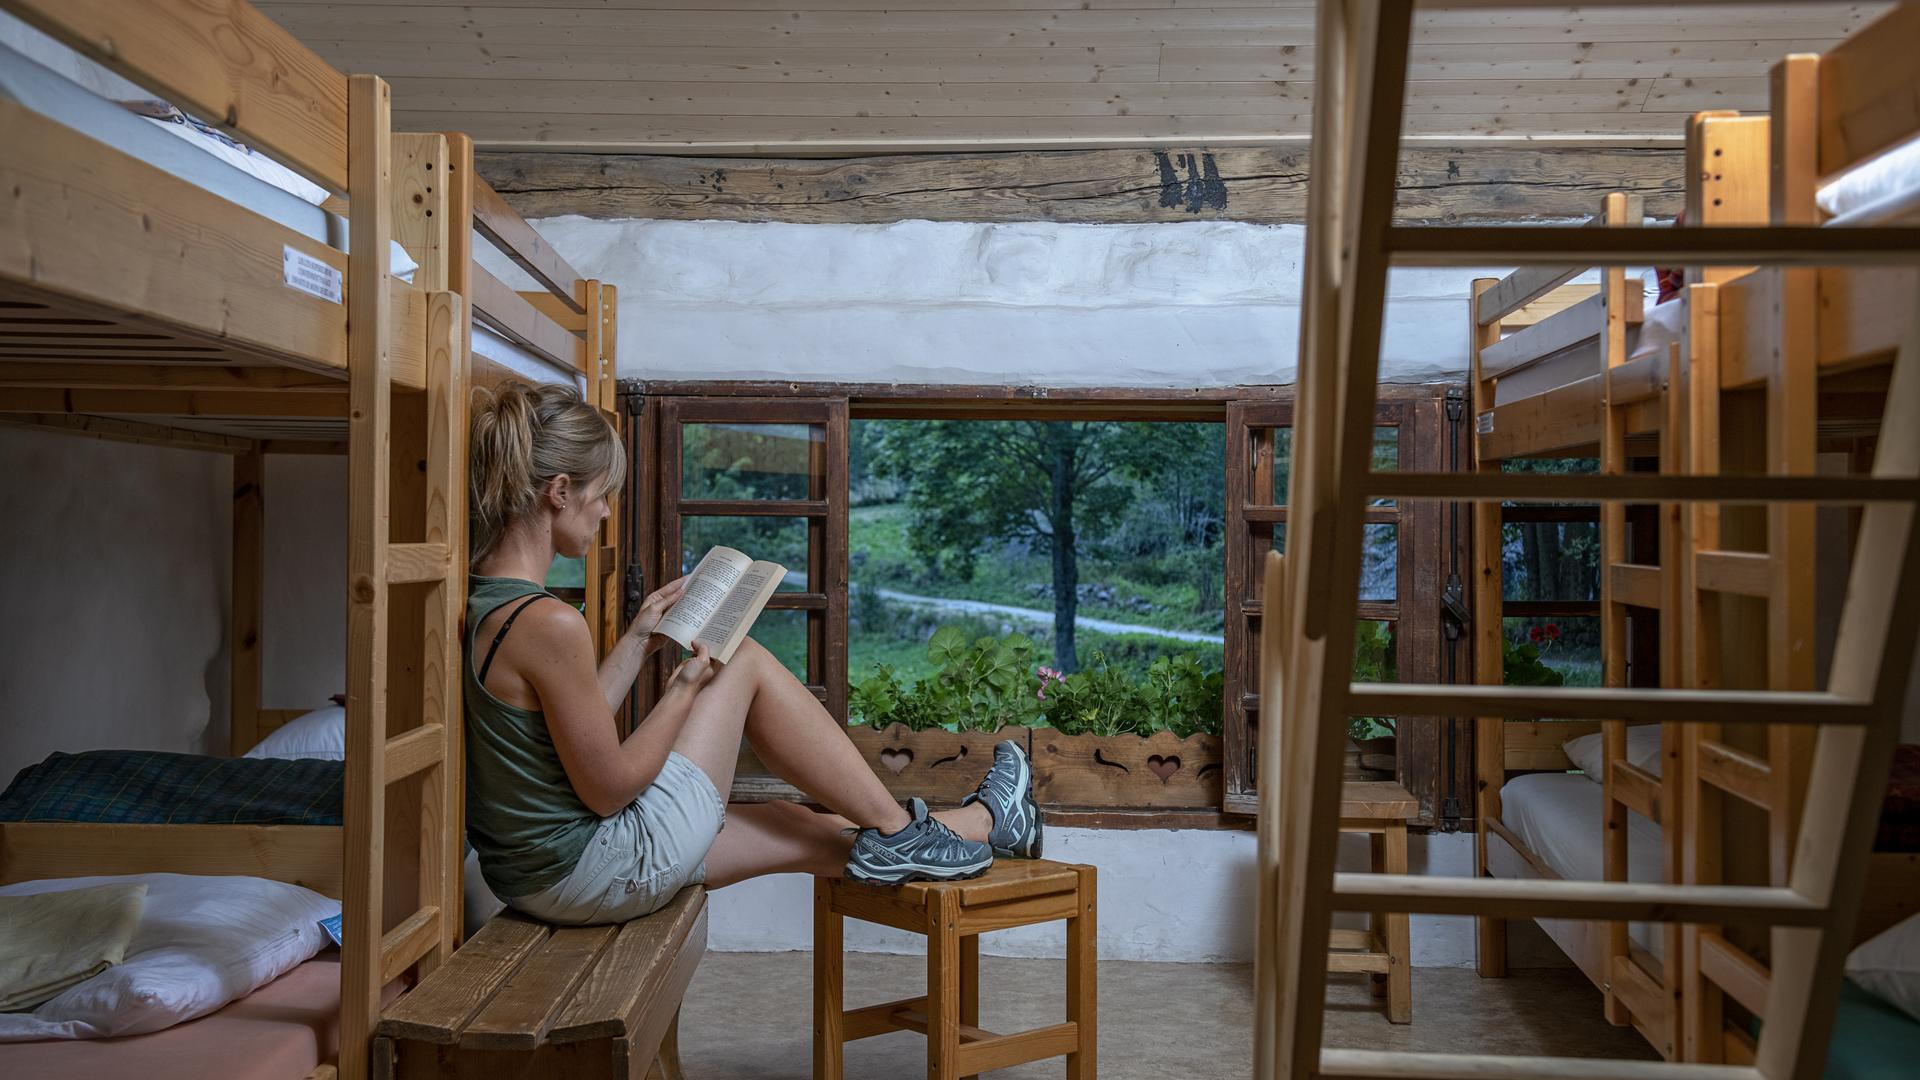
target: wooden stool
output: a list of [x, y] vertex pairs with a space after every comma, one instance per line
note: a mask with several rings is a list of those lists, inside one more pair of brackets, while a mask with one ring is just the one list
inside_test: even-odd
[[[1096, 869], [1049, 861], [998, 862], [983, 876], [969, 881], [876, 887], [839, 879], [816, 880], [814, 936], [814, 1080], [842, 1080], [844, 1043], [896, 1030], [912, 1030], [928, 1035], [928, 1080], [954, 1080], [1035, 1060], [1065, 1055], [1068, 1080], [1092, 1080], [1096, 1075]], [[1064, 919], [1067, 925], [1066, 1022], [1004, 1036], [979, 1028], [979, 937], [980, 933]], [[926, 935], [928, 946], [928, 994], [845, 1012], [843, 992], [843, 916]]]
[[703, 955], [708, 937], [705, 888], [690, 885], [655, 914], [619, 925], [557, 928], [509, 910], [494, 917], [444, 963], [385, 1012], [376, 1029], [371, 1075], [377, 1080], [507, 1080], [555, 1077], [584, 1080], [680, 1079], [676, 1032], [682, 998]]
[[[1402, 913], [1371, 913], [1368, 930], [1332, 930], [1328, 966], [1329, 972], [1365, 972], [1374, 975], [1373, 993], [1387, 998], [1387, 1017], [1391, 1023], [1411, 1023], [1411, 985], [1409, 915]], [[1419, 813], [1418, 801], [1399, 784], [1391, 781], [1357, 781], [1343, 784], [1340, 831], [1369, 834], [1371, 872], [1405, 875], [1408, 871], [1407, 820]]]

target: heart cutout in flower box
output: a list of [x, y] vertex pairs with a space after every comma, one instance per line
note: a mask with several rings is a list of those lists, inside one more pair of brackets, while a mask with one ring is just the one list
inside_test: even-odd
[[907, 749], [882, 748], [879, 753], [879, 758], [882, 765], [898, 776], [906, 767], [911, 764], [913, 757], [913, 750]]
[[1164, 782], [1170, 781], [1174, 775], [1178, 773], [1182, 766], [1181, 759], [1177, 756], [1152, 755], [1147, 759], [1147, 767]]

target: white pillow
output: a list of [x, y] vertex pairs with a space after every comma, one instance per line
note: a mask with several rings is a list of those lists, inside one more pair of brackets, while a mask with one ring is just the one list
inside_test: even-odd
[[153, 1032], [210, 1013], [268, 983], [318, 953], [328, 940], [318, 921], [339, 913], [340, 903], [300, 886], [258, 878], [150, 874], [32, 881], [0, 888], [0, 895], [27, 895], [118, 883], [146, 883], [147, 895], [140, 923], [121, 963], [58, 995], [31, 1012], [0, 1014], [0, 1042], [108, 1037]]
[[243, 755], [249, 758], [316, 759], [342, 761], [346, 758], [345, 739], [345, 712], [342, 706], [329, 706], [300, 715], [277, 729]]
[[1854, 949], [1845, 962], [1845, 974], [1856, 984], [1920, 1021], [1920, 915], [1911, 916]]
[[[1657, 777], [1662, 776], [1663, 760], [1661, 741], [1661, 727], [1657, 723], [1629, 727], [1627, 731], [1627, 761]], [[1603, 782], [1604, 733], [1596, 732], [1568, 740], [1563, 746], [1563, 750], [1575, 767], [1597, 782]]]

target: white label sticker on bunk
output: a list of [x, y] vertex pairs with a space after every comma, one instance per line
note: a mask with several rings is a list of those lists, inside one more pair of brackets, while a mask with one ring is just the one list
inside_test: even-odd
[[342, 303], [344, 277], [341, 271], [321, 260], [283, 244], [283, 276], [285, 286], [337, 304]]
[[1481, 435], [1488, 435], [1494, 433], [1494, 411], [1489, 410], [1478, 414], [1476, 425], [1477, 433]]

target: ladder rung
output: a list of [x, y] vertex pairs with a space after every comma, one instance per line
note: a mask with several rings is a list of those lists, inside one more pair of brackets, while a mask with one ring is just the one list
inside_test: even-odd
[[1714, 550], [1703, 550], [1695, 553], [1695, 586], [1699, 590], [1762, 598], [1769, 596], [1771, 592], [1769, 584], [1770, 558], [1766, 553]]
[[1608, 763], [1612, 781], [1612, 797], [1655, 824], [1661, 823], [1661, 780], [1645, 770], [1624, 760], [1613, 760]]
[[1547, 226], [1443, 227], [1400, 226], [1385, 229], [1384, 246], [1394, 264], [1419, 266], [1546, 265], [1573, 262], [1586, 267], [1663, 265], [1746, 266], [1758, 264], [1825, 267], [1847, 265], [1905, 266], [1920, 263], [1920, 227], [1823, 228], [1807, 226], [1682, 228], [1576, 228]]
[[1330, 953], [1327, 959], [1327, 968], [1330, 973], [1357, 973], [1388, 974], [1391, 968], [1391, 957], [1384, 952], [1345, 952], [1341, 953]]
[[1653, 565], [1634, 563], [1615, 563], [1609, 566], [1612, 602], [1657, 610], [1664, 607], [1661, 568]]
[[1732, 945], [1718, 932], [1702, 930], [1698, 938], [1700, 973], [1757, 1016], [1763, 1014], [1770, 985], [1770, 972], [1744, 950]]
[[381, 945], [382, 986], [392, 981], [430, 952], [440, 940], [441, 909], [436, 906], [427, 906], [418, 910], [384, 935]]
[[387, 579], [390, 584], [400, 584], [444, 581], [451, 572], [451, 559], [448, 545], [441, 543], [406, 543], [387, 545]]
[[1770, 809], [1772, 801], [1770, 787], [1772, 779], [1771, 765], [1766, 761], [1715, 740], [1701, 739], [1698, 744], [1698, 779], [1765, 810]]
[[1555, 1077], [1559, 1080], [1764, 1080], [1754, 1067], [1660, 1061], [1452, 1054], [1344, 1049], [1321, 1049], [1319, 1076], [1344, 1080], [1507, 1080], [1511, 1078]]
[[1742, 504], [1777, 502], [1806, 502], [1832, 504], [1920, 501], [1920, 481], [1913, 478], [1624, 474], [1618, 475], [1571, 475], [1487, 472], [1471, 473], [1369, 472], [1362, 478], [1365, 496], [1484, 502], [1608, 502], [1655, 503], [1667, 501]]
[[1541, 688], [1517, 686], [1352, 683], [1346, 701], [1339, 706], [1341, 715], [1497, 717], [1512, 719], [1623, 720], [1693, 723], [1793, 724], [1867, 724], [1876, 721], [1870, 705], [1822, 691], [1774, 691], [1643, 688]]
[[426, 723], [403, 734], [388, 739], [385, 746], [384, 780], [390, 785], [444, 760], [446, 749], [445, 727], [439, 723]]
[[1336, 911], [1482, 916], [1498, 918], [1530, 917], [1617, 921], [1726, 923], [1793, 926], [1822, 926], [1827, 910], [1788, 888], [1717, 885], [1675, 885], [1627, 882], [1439, 877], [1361, 873], [1335, 873], [1333, 891]]

